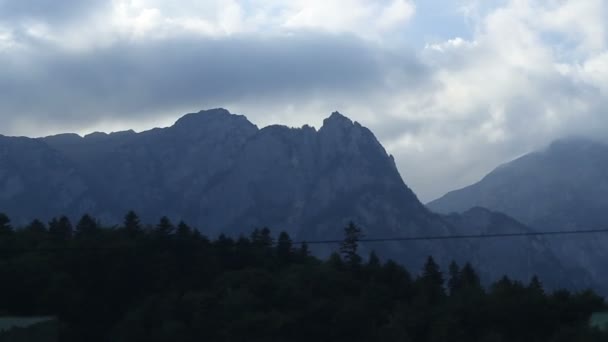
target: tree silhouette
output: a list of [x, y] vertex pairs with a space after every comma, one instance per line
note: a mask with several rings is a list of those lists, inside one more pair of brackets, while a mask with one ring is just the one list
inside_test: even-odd
[[49, 223], [49, 233], [53, 240], [57, 242], [58, 241], [66, 241], [72, 238], [73, 232], [73, 228], [71, 222], [66, 216], [62, 216], [58, 219], [54, 217]]
[[159, 221], [159, 222], [155, 228], [155, 232], [160, 236], [167, 236], [173, 233], [174, 229], [174, 227], [169, 218], [165, 216], [163, 216]]
[[25, 227], [25, 229], [31, 233], [38, 234], [43, 234], [47, 232], [47, 229], [44, 223], [37, 219], [34, 219], [30, 224]]
[[463, 267], [461, 271], [461, 286], [466, 289], [472, 291], [484, 291], [479, 276], [471, 264], [467, 262]]
[[[461, 269], [455, 262], [450, 266], [448, 284], [450, 296], [445, 295], [444, 280], [439, 266], [431, 256], [427, 259], [419, 276], [414, 277], [401, 265], [390, 259], [383, 264], [373, 251], [365, 264], [355, 268], [335, 250], [326, 261], [309, 255], [306, 243], [295, 250], [288, 233], [281, 233], [273, 245], [270, 231], [258, 230], [252, 235], [257, 242], [243, 236], [235, 240], [224, 234], [211, 241], [181, 221], [174, 234], [172, 224], [166, 217], [153, 229], [143, 229], [134, 237], [127, 236], [124, 229], [110, 229], [100, 226], [90, 217], [79, 221], [78, 232], [96, 231], [85, 238], [71, 237], [71, 224], [66, 217], [52, 219], [47, 234], [39, 221], [17, 228], [9, 235], [0, 235], [0, 311], [3, 315], [32, 316], [52, 314], [59, 319], [60, 340], [69, 342], [136, 341], [278, 341], [295, 342], [318, 341], [414, 341], [427, 342], [450, 341], [495, 342], [504, 341], [599, 342], [608, 341], [608, 334], [590, 328], [588, 322], [592, 313], [608, 310], [604, 298], [590, 291], [545, 293], [537, 276], [526, 285], [505, 277], [484, 290], [474, 268], [467, 262]], [[5, 332], [0, 331], [0, 341], [5, 340]], [[355, 254], [359, 251], [351, 245], [349, 250]]]
[[344, 239], [340, 247], [340, 252], [344, 260], [348, 264], [353, 265], [357, 265], [361, 263], [361, 257], [357, 253], [359, 240], [364, 236], [360, 228], [356, 226], [353, 222], [349, 222], [349, 223], [344, 229]]
[[88, 214], [84, 214], [78, 222], [76, 226], [76, 236], [84, 237], [85, 236], [90, 236], [97, 232], [99, 228], [97, 221], [91, 216]]
[[0, 235], [5, 235], [13, 233], [13, 228], [10, 223], [11, 222], [9, 218], [6, 214], [0, 213]]
[[432, 256], [429, 256], [424, 266], [422, 275], [420, 279], [420, 283], [422, 286], [422, 290], [425, 295], [425, 299], [427, 300], [430, 305], [435, 305], [441, 302], [445, 298], [444, 280], [442, 272], [440, 270], [439, 265], [435, 261]]
[[183, 221], [180, 221], [177, 227], [176, 234], [177, 237], [184, 239], [191, 237], [193, 233], [193, 229]]
[[128, 236], [132, 238], [136, 236], [141, 233], [142, 229], [138, 215], [133, 211], [129, 211], [125, 216], [123, 225], [126, 232]]
[[456, 262], [452, 261], [449, 266], [449, 273], [448, 288], [450, 292], [450, 295], [454, 295], [456, 293], [461, 289], [463, 280], [462, 279], [462, 274], [460, 268]]
[[279, 235], [277, 242], [277, 256], [278, 256], [280, 260], [288, 260], [291, 258], [293, 251], [293, 245], [292, 241], [290, 237], [287, 233], [283, 231]]

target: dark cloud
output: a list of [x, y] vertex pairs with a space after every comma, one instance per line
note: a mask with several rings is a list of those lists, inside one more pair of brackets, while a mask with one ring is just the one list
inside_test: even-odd
[[0, 69], [0, 115], [8, 122], [17, 112], [22, 120], [35, 120], [50, 118], [57, 122], [65, 121], [74, 124], [114, 118], [144, 118], [151, 113], [182, 107], [196, 107], [209, 101], [220, 102], [233, 102], [248, 98], [268, 101], [285, 96], [302, 98], [319, 92], [356, 93], [383, 88], [387, 69], [396, 68], [400, 70], [400, 78], [421, 79], [426, 71], [415, 59], [398, 56], [388, 59], [367, 43], [351, 36], [339, 36], [304, 33], [296, 35], [276, 38], [236, 37], [224, 39], [205, 39], [198, 37], [186, 37], [168, 40], [150, 40], [138, 42], [119, 42], [106, 48], [77, 52], [62, 50], [41, 43], [35, 46], [36, 52], [7, 62], [13, 67]]

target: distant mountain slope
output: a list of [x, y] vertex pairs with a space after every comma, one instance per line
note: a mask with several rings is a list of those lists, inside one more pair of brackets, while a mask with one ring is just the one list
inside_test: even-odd
[[[127, 210], [135, 210], [145, 222], [156, 222], [162, 214], [176, 220], [182, 219], [208, 234], [248, 234], [254, 228], [264, 226], [286, 231], [296, 240], [316, 240], [341, 239], [344, 227], [350, 219], [360, 225], [368, 238], [439, 235], [506, 230], [525, 231], [530, 228], [495, 213], [474, 211], [464, 215], [445, 217], [430, 212], [404, 183], [393, 161], [370, 130], [336, 112], [326, 119], [320, 129], [310, 127], [294, 128], [271, 126], [260, 129], [241, 115], [234, 115], [223, 109], [214, 109], [186, 115], [170, 127], [138, 133], [129, 131], [110, 134], [96, 133], [83, 137], [67, 134], [38, 139], [6, 138], [0, 141], [0, 151], [14, 145], [10, 156], [18, 162], [1, 164], [0, 184], [7, 188], [0, 200], [0, 212], [4, 211], [17, 222], [25, 222], [35, 217], [47, 220], [53, 215], [68, 214], [74, 219], [87, 212], [107, 223], [120, 223]], [[522, 239], [518, 241], [433, 241], [374, 243], [362, 245], [363, 255], [375, 248], [381, 256], [394, 258], [416, 271], [431, 253], [444, 266], [453, 259], [461, 262], [474, 261], [486, 279], [495, 279], [507, 272], [515, 278], [527, 281], [536, 272], [552, 287], [563, 285], [574, 287], [592, 284], [594, 280], [584, 275], [569, 280], [570, 271], [563, 267], [541, 239]], [[17, 187], [11, 175], [19, 173], [19, 168], [28, 168], [31, 175], [20, 179]], [[329, 245], [314, 245], [317, 254], [325, 255], [337, 247]]]
[[497, 168], [477, 183], [463, 189], [451, 192], [441, 198], [429, 203], [428, 208], [441, 213], [460, 212], [476, 206], [481, 206], [505, 213], [533, 227], [555, 229], [567, 228], [600, 227], [607, 225], [606, 214], [608, 210], [608, 145], [584, 139], [568, 139], [555, 142], [545, 150], [529, 154]]
[[41, 141], [22, 137], [10, 137], [0, 136], [0, 210], [10, 214], [17, 219], [21, 219], [35, 215], [46, 218], [63, 212], [84, 212], [97, 207], [96, 199], [83, 176], [76, 166], [70, 160]]
[[[501, 269], [507, 274], [519, 274], [528, 279], [535, 274], [540, 275], [548, 285], [554, 287], [568, 287], [583, 288], [591, 286], [607, 291], [606, 284], [598, 281], [598, 275], [592, 275], [580, 264], [569, 262], [564, 263], [554, 254], [561, 252], [553, 249], [554, 245], [551, 238], [535, 237], [513, 237], [509, 238], [490, 238], [471, 240], [468, 246], [471, 257], [470, 261], [479, 267], [482, 274], [488, 275], [493, 274], [493, 269]], [[457, 228], [459, 234], [467, 234], [524, 233], [532, 233], [533, 229], [504, 214], [479, 207], [475, 207], [460, 214], [453, 213], [445, 216], [445, 220]]]
[[[592, 229], [608, 228], [608, 145], [591, 140], [571, 138], [557, 141], [544, 150], [529, 154], [497, 168], [477, 183], [463, 189], [451, 192], [427, 205], [430, 209], [442, 213], [461, 212], [473, 207], [480, 206], [505, 213], [537, 230]], [[601, 283], [608, 284], [608, 275], [605, 271], [605, 266], [608, 262], [608, 234], [594, 234], [547, 238], [549, 245], [564, 265], [571, 268], [578, 267], [586, 270]]]

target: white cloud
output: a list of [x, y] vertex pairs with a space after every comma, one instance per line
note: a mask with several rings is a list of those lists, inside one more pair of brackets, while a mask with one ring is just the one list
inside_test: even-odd
[[350, 32], [366, 37], [372, 37], [382, 33], [405, 25], [415, 12], [415, 7], [413, 3], [407, 0], [393, 0], [389, 2], [378, 1], [374, 2], [362, 0], [337, 0], [333, 1], [319, 0], [293, 0], [285, 9], [285, 20], [284, 27], [289, 28], [302, 28], [321, 29], [335, 33]]
[[[401, 115], [419, 121], [424, 128], [416, 133], [404, 132], [405, 138], [390, 146], [401, 161], [401, 169], [410, 174], [426, 199], [440, 195], [447, 190], [466, 185], [478, 179], [497, 164], [549, 143], [553, 139], [572, 134], [600, 136], [605, 135], [608, 123], [603, 107], [608, 99], [608, 51], [606, 47], [606, 3], [602, 1], [556, 1], [534, 2], [514, 0], [482, 13], [474, 6], [468, 8], [470, 17], [478, 15], [472, 40], [457, 38], [438, 43], [427, 44], [422, 56], [432, 67], [434, 80], [439, 85], [433, 93], [433, 101], [424, 108], [425, 118], [420, 117], [420, 112], [404, 110]], [[435, 171], [419, 170], [412, 165], [434, 165]]]

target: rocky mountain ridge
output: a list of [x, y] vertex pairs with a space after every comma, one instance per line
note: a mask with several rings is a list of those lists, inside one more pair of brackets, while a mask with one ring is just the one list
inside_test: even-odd
[[[0, 189], [4, 190], [0, 202], [0, 208], [16, 221], [24, 223], [34, 218], [48, 220], [55, 215], [66, 214], [75, 219], [87, 212], [107, 223], [119, 223], [128, 210], [135, 210], [145, 222], [156, 222], [162, 214], [176, 221], [182, 219], [209, 235], [224, 233], [235, 236], [249, 233], [253, 228], [267, 226], [275, 230], [285, 230], [296, 240], [316, 240], [341, 239], [346, 222], [355, 221], [369, 238], [441, 235], [454, 235], [464, 231], [480, 233], [497, 229], [528, 231], [528, 227], [493, 212], [473, 211], [465, 215], [444, 217], [430, 212], [403, 181], [394, 162], [370, 130], [337, 112], [331, 114], [318, 130], [312, 127], [292, 128], [277, 125], [259, 128], [241, 115], [234, 115], [223, 109], [214, 109], [185, 115], [172, 126], [138, 133], [128, 131], [110, 134], [96, 133], [83, 137], [67, 134], [37, 139], [3, 137], [0, 141]], [[380, 244], [362, 244], [362, 254], [375, 250], [383, 257], [393, 258], [417, 271], [427, 256], [432, 254], [443, 266], [453, 259], [461, 262], [472, 261], [482, 270], [485, 280], [495, 279], [505, 273], [525, 281], [537, 272], [552, 287], [580, 287], [592, 284], [593, 279], [584, 274], [571, 280], [572, 268], [560, 264], [542, 239], [526, 239], [518, 241], [418, 241], [413, 243], [391, 242]], [[325, 256], [337, 246], [315, 245], [315, 252]]]

